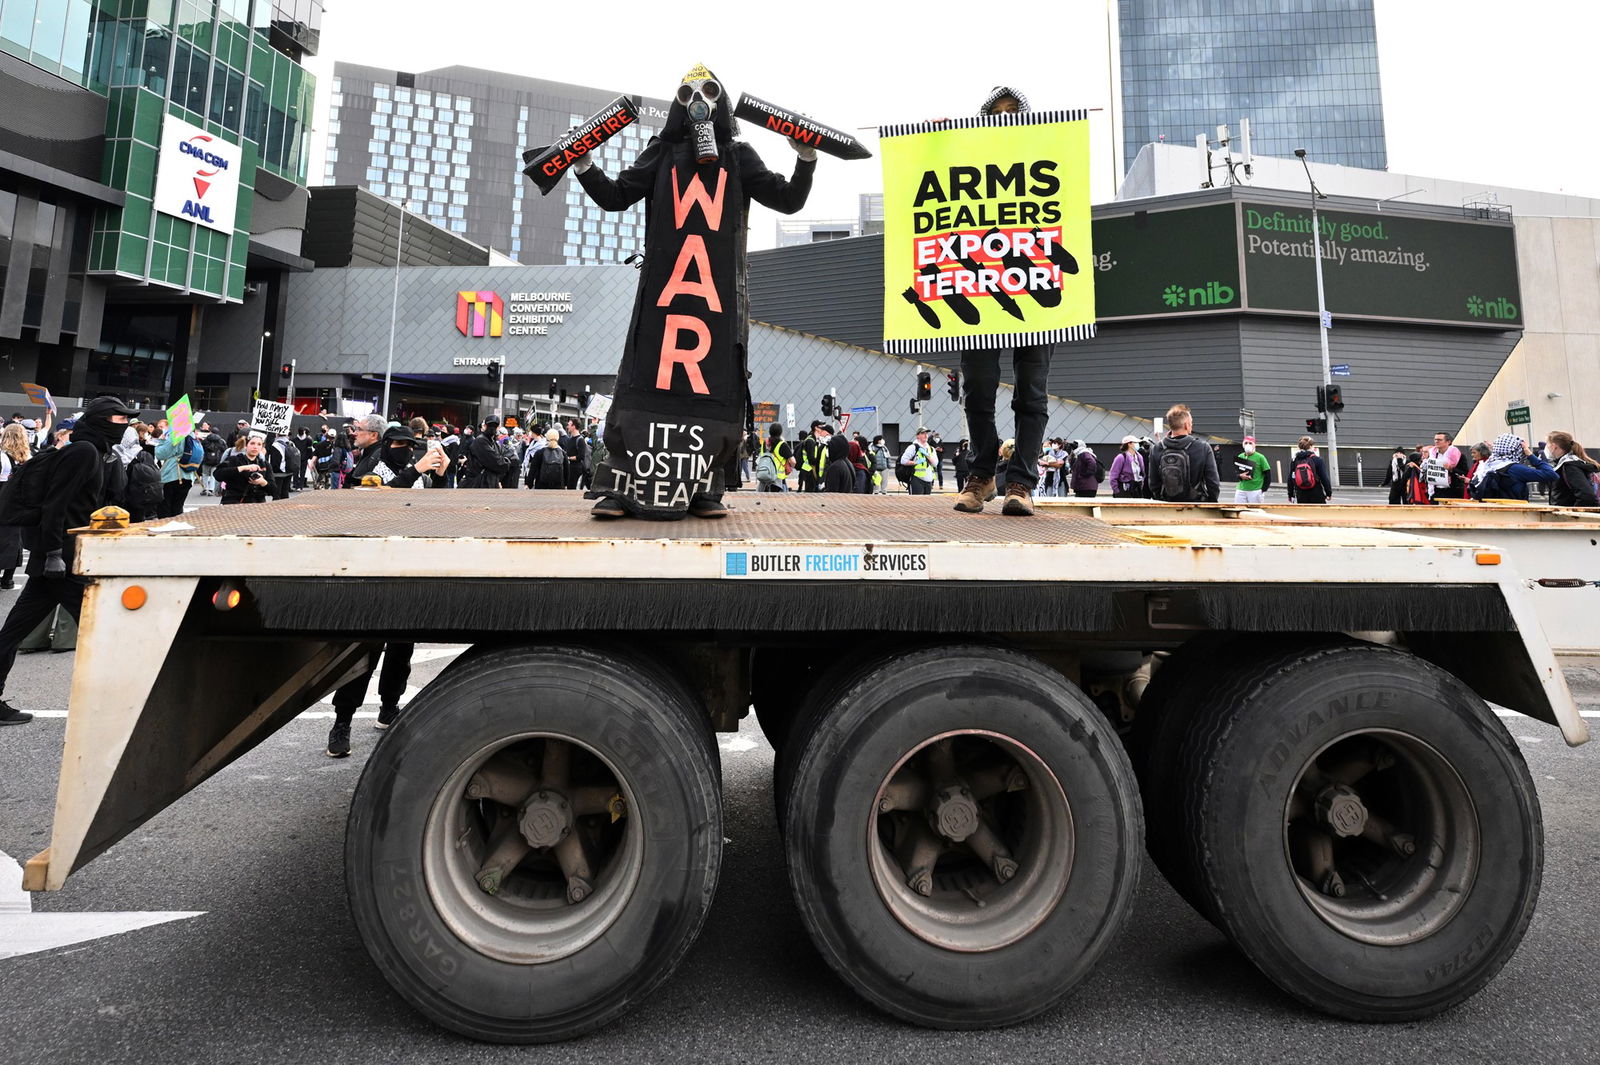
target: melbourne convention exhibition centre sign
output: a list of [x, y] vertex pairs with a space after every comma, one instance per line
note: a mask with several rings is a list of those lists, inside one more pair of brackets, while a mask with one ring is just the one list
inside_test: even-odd
[[[1286, 198], [1273, 203], [1243, 200], [1103, 216], [1094, 220], [1097, 319], [1104, 320], [1246, 312], [1316, 316], [1317, 308], [1313, 223], [1309, 205], [1294, 206]], [[1342, 208], [1317, 210], [1326, 306], [1333, 318], [1409, 321], [1508, 330], [1522, 327], [1514, 231], [1508, 219], [1440, 216], [1392, 210], [1353, 210]]]

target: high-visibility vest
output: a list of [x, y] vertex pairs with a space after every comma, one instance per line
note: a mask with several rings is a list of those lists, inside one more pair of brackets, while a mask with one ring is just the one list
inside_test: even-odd
[[926, 480], [931, 480], [931, 454], [928, 448], [919, 444], [911, 445], [915, 450], [915, 460], [913, 476]]

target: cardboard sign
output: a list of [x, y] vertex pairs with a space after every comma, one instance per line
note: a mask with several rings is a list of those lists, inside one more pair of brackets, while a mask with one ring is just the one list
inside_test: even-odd
[[33, 404], [47, 407], [50, 411], [55, 411], [56, 407], [54, 400], [48, 389], [35, 383], [22, 382], [20, 386], [22, 390], [29, 398]]
[[612, 136], [639, 121], [639, 106], [636, 97], [620, 96], [550, 145], [527, 149], [522, 154], [523, 172], [545, 195], [552, 191], [570, 166], [596, 149]]
[[251, 428], [285, 436], [289, 431], [291, 423], [291, 409], [288, 404], [259, 399], [255, 401], [251, 419]]
[[819, 123], [805, 116], [744, 93], [740, 97], [734, 112], [734, 117], [748, 121], [820, 151], [844, 159], [870, 159], [873, 154], [854, 137], [840, 130]]
[[586, 418], [604, 419], [611, 408], [612, 400], [610, 396], [601, 394], [593, 394], [584, 412]]
[[187, 436], [193, 434], [195, 423], [194, 414], [189, 396], [185, 393], [177, 402], [167, 409], [166, 414], [170, 430], [177, 435]]
[[884, 352], [907, 355], [1043, 344], [1093, 337], [1095, 326], [1093, 250], [1090, 221], [1088, 115], [1079, 110], [1006, 114], [882, 127], [880, 146], [883, 156], [885, 225]]

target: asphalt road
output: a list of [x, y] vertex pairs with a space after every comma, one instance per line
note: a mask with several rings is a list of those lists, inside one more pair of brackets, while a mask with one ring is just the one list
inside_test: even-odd
[[[1553, 728], [1520, 718], [1507, 719], [1538, 781], [1548, 841], [1542, 902], [1524, 946], [1487, 990], [1445, 1017], [1414, 1024], [1363, 1027], [1312, 1014], [1277, 992], [1148, 867], [1130, 930], [1067, 1003], [1033, 1022], [1005, 1031], [953, 1034], [909, 1028], [868, 1008], [835, 978], [810, 945], [791, 901], [771, 812], [771, 751], [753, 727], [722, 738], [728, 837], [720, 889], [705, 932], [677, 975], [643, 1007], [600, 1035], [540, 1050], [480, 1045], [433, 1027], [400, 1002], [370, 963], [350, 924], [343, 894], [342, 845], [346, 807], [364, 759], [381, 735], [358, 718], [354, 758], [334, 761], [321, 753], [329, 719], [306, 715], [77, 873], [62, 891], [33, 897], [36, 912], [203, 911], [201, 915], [0, 962], [0, 1059], [10, 1063], [312, 1061], [368, 1062], [423, 1061], [682, 1062], [1045, 1062], [1486, 1061], [1594, 1062], [1591, 1010], [1600, 996], [1600, 839], [1591, 816], [1600, 794], [1594, 750], [1566, 748]], [[0, 850], [22, 860], [46, 845], [65, 720], [56, 716], [0, 731]], [[71, 655], [21, 657], [7, 693], [33, 710], [65, 711]], [[1571, 672], [1589, 711], [1600, 709], [1600, 671]], [[444, 649], [419, 649], [439, 655], [417, 667], [413, 683], [424, 684], [446, 661]]]

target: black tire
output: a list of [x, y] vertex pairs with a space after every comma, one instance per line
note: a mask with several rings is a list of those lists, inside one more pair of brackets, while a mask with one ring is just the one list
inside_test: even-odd
[[[1490, 981], [1518, 946], [1534, 913], [1542, 871], [1543, 831], [1535, 787], [1514, 741], [1480, 698], [1446, 671], [1394, 649], [1357, 644], [1283, 653], [1233, 675], [1197, 715], [1178, 770], [1186, 822], [1186, 863], [1205, 911], [1271, 981], [1310, 1007], [1356, 1021], [1402, 1021], [1431, 1016], [1462, 1002]], [[1361, 798], [1361, 819], [1342, 823], [1323, 803], [1343, 785]], [[1319, 832], [1326, 836], [1337, 865], [1317, 864], [1301, 845]], [[1367, 839], [1334, 831], [1384, 823]], [[1319, 887], [1314, 878], [1329, 869], [1341, 875], [1335, 887]]]
[[1185, 884], [1181, 854], [1182, 817], [1175, 797], [1174, 776], [1186, 729], [1204, 692], [1212, 690], [1230, 658], [1229, 647], [1239, 639], [1236, 634], [1211, 632], [1197, 635], [1177, 649], [1157, 668], [1139, 704], [1127, 743], [1138, 778], [1145, 819], [1145, 847], [1159, 873], [1192, 904], [1197, 904]]
[[[909, 1022], [944, 1029], [986, 1028], [1019, 1022], [1048, 1009], [1069, 993], [1111, 945], [1130, 914], [1140, 868], [1141, 812], [1132, 770], [1119, 739], [1099, 711], [1065, 678], [1030, 656], [1015, 651], [944, 647], [904, 653], [861, 673], [834, 699], [796, 764], [787, 812], [786, 848], [792, 891], [813, 942], [839, 976], [872, 1004]], [[1016, 752], [1028, 786], [995, 797], [986, 812], [1019, 861], [1014, 880], [988, 879], [982, 865], [939, 866], [925, 904], [941, 907], [964, 892], [985, 892], [985, 916], [973, 928], [920, 918], [904, 903], [906, 881], [887, 848], [878, 803], [891, 772], [914, 764], [938, 737]], [[1051, 804], [1055, 794], [1069, 806], [1065, 818]], [[925, 816], [921, 811], [906, 814], [906, 826]]]
[[840, 695], [863, 676], [893, 657], [893, 653], [854, 654], [848, 661], [837, 663], [813, 678], [811, 686], [804, 692], [792, 719], [784, 746], [776, 749], [773, 767], [774, 780], [773, 795], [779, 833], [785, 833], [789, 796], [796, 769], [813, 733], [834, 707]]
[[[402, 997], [435, 1023], [473, 1038], [506, 1043], [544, 1042], [576, 1037], [617, 1019], [668, 978], [693, 943], [711, 904], [719, 872], [723, 835], [714, 735], [678, 683], [645, 658], [564, 645], [495, 648], [449, 670], [417, 696], [374, 751], [356, 789], [347, 826], [345, 879], [355, 925], [376, 966]], [[543, 897], [538, 914], [517, 908], [538, 893], [519, 886], [500, 895], [473, 897], [439, 844], [439, 825], [480, 816], [491, 803], [454, 794], [457, 783], [510, 743], [549, 745], [545, 736], [566, 741], [573, 752], [573, 785], [579, 784], [577, 763], [607, 771], [626, 801], [626, 816], [588, 826], [616, 844], [595, 861], [593, 895], [564, 911]], [[544, 945], [538, 920], [575, 914], [577, 931]], [[534, 854], [508, 875], [531, 878]], [[491, 916], [479, 921], [473, 904]]]
[[1205, 918], [1216, 924], [1209, 901], [1188, 860], [1187, 843], [1191, 837], [1185, 814], [1190, 798], [1181, 777], [1185, 765], [1196, 766], [1183, 755], [1194, 746], [1198, 720], [1227, 710], [1236, 694], [1237, 678], [1257, 671], [1264, 657], [1352, 643], [1348, 638], [1334, 634], [1246, 635], [1229, 632], [1213, 632], [1197, 635], [1174, 652], [1155, 675], [1140, 705], [1135, 722], [1145, 721], [1143, 730], [1136, 729], [1135, 759], [1146, 821], [1146, 849], [1157, 869], [1179, 895]]

